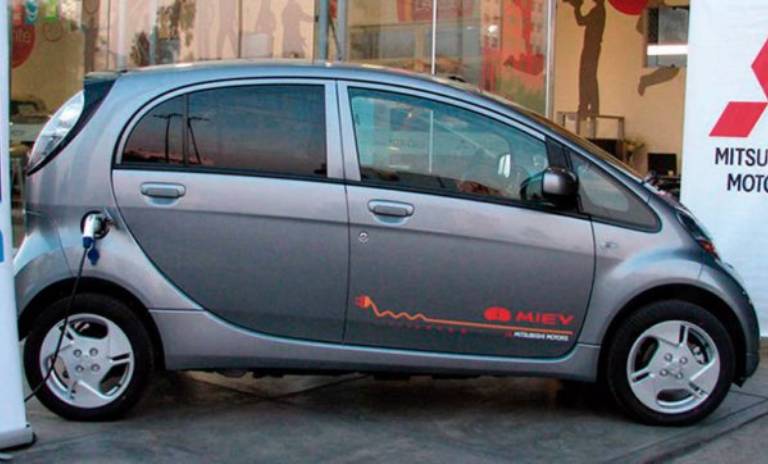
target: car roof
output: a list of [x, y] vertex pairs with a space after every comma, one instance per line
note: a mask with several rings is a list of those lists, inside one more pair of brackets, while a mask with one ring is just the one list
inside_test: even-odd
[[115, 79], [139, 83], [144, 80], [151, 86], [167, 87], [191, 85], [211, 81], [234, 79], [265, 78], [326, 79], [348, 80], [406, 87], [421, 90], [459, 99], [481, 102], [486, 106], [503, 106], [506, 111], [512, 110], [520, 114], [531, 115], [531, 111], [515, 103], [486, 92], [475, 86], [453, 78], [430, 75], [411, 71], [368, 64], [356, 64], [295, 59], [232, 59], [151, 66], [113, 72], [90, 73], [85, 79]]
[[163, 75], [172, 76], [181, 73], [206, 74], [229, 74], [241, 73], [246, 76], [277, 73], [281, 72], [291, 77], [316, 76], [340, 79], [359, 79], [372, 80], [405, 79], [450, 86], [454, 88], [472, 91], [474, 87], [455, 80], [400, 69], [390, 68], [374, 65], [292, 59], [234, 59], [230, 60], [200, 61], [197, 62], [150, 66], [123, 71], [125, 75]]

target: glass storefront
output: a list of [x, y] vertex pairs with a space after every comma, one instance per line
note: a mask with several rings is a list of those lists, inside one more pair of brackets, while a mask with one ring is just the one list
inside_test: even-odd
[[50, 114], [81, 86], [85, 72], [131, 68], [160, 64], [238, 58], [312, 58], [315, 21], [315, 0], [12, 0], [12, 99], [15, 103], [17, 121], [21, 113]]
[[549, 1], [543, 0], [348, 0], [347, 35], [348, 61], [374, 64], [448, 76], [473, 84], [483, 89], [503, 96], [541, 113], [547, 111], [547, 75], [549, 24]]
[[[455, 77], [506, 97], [542, 113], [546, 112], [549, 0], [12, 0], [12, 92], [14, 124], [13, 142], [32, 143], [35, 127], [80, 87], [87, 72], [173, 63], [239, 58], [339, 59], [339, 50], [346, 46], [346, 61], [381, 65]], [[320, 13], [327, 12], [328, 21], [321, 21]], [[326, 29], [327, 40], [318, 40]]]

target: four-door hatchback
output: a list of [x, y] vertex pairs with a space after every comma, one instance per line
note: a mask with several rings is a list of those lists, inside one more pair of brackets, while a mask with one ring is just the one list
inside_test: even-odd
[[[733, 382], [741, 383], [757, 369], [759, 338], [754, 308], [734, 272], [720, 261], [707, 234], [688, 211], [593, 145], [510, 103], [455, 83], [399, 72], [352, 66], [234, 62], [152, 68], [133, 72], [89, 75], [82, 90], [64, 105], [41, 132], [28, 165], [27, 233], [16, 260], [21, 335], [26, 338], [24, 359], [28, 380], [42, 403], [64, 417], [83, 420], [117, 417], [138, 400], [154, 368], [266, 373], [363, 372], [450, 375], [534, 375], [586, 381], [605, 380], [619, 403], [637, 418], [648, 423], [687, 424], [705, 417], [721, 403]], [[73, 306], [68, 305], [83, 251], [82, 225], [92, 213], [109, 218], [97, 246], [100, 255], [85, 262]]]

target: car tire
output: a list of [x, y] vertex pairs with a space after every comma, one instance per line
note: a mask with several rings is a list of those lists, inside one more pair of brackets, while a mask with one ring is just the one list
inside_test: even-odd
[[78, 295], [70, 312], [69, 327], [55, 362], [56, 367], [46, 382], [42, 384], [61, 331], [69, 298], [65, 297], [50, 304], [35, 321], [26, 341], [24, 349], [24, 364], [28, 383], [32, 389], [41, 386], [34, 392], [38, 400], [51, 411], [67, 419], [78, 421], [96, 421], [111, 420], [121, 417], [138, 402], [150, 380], [154, 367], [152, 344], [149, 334], [139, 317], [123, 301], [101, 294], [88, 293]]
[[620, 324], [607, 347], [605, 362], [606, 381], [615, 399], [631, 416], [647, 424], [677, 426], [688, 425], [701, 420], [714, 411], [724, 399], [734, 378], [735, 355], [732, 341], [723, 323], [710, 312], [698, 305], [683, 300], [667, 300], [650, 304], [636, 311]]

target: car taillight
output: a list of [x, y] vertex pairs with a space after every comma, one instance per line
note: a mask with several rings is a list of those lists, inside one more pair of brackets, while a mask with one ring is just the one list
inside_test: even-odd
[[28, 160], [27, 169], [27, 173], [33, 172], [45, 162], [59, 147], [70, 132], [75, 126], [82, 115], [85, 104], [84, 92], [80, 91], [63, 104], [43, 128], [34, 144]]

